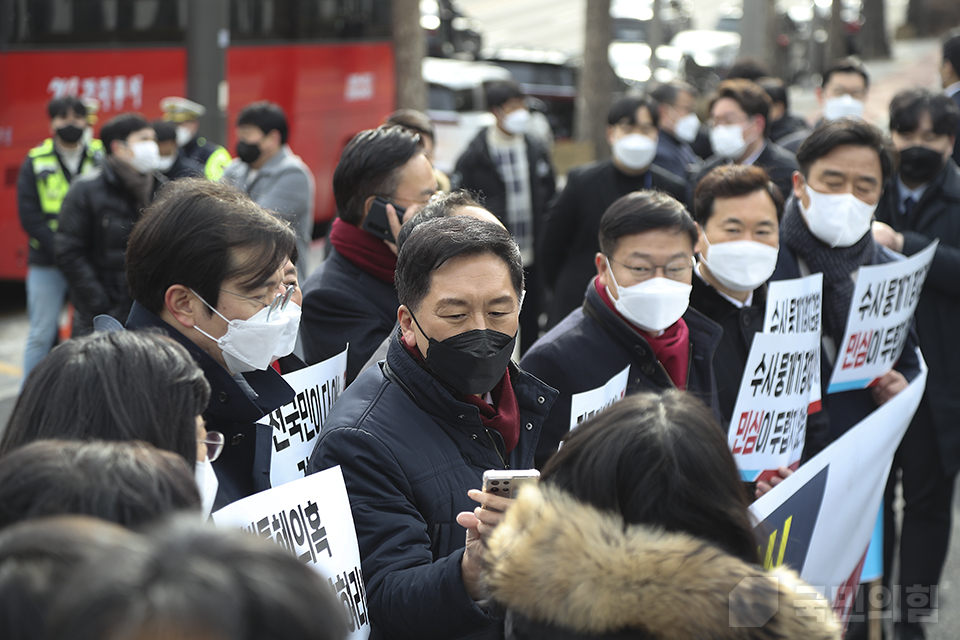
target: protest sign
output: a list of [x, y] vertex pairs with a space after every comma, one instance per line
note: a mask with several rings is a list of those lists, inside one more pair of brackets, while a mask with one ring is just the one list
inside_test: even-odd
[[935, 240], [926, 248], [908, 259], [880, 265], [863, 266], [858, 271], [856, 285], [842, 342], [837, 345], [837, 356], [827, 393], [833, 393], [866, 388], [893, 368], [900, 356], [909, 333], [917, 303], [938, 244]]
[[270, 479], [273, 487], [304, 477], [306, 473], [307, 463], [323, 423], [331, 408], [345, 387], [347, 349], [329, 359], [301, 370], [286, 374], [282, 377], [295, 391], [294, 399], [263, 417], [259, 423], [271, 426], [273, 430]]
[[812, 387], [819, 385], [819, 378], [813, 374], [818, 371], [820, 338], [819, 333], [804, 332], [796, 334], [758, 334], [754, 336], [728, 432], [728, 443], [745, 482], [765, 480], [777, 474], [777, 469], [782, 466], [793, 468], [798, 467], [805, 440], [806, 425]]
[[869, 415], [792, 475], [755, 502], [749, 510], [758, 524], [755, 529], [765, 567], [787, 565], [799, 572], [801, 577], [830, 599], [841, 619], [848, 615], [873, 531], [894, 454], [920, 402], [925, 387], [927, 373], [925, 369], [908, 387]]
[[360, 555], [349, 501], [340, 467], [336, 466], [301, 479], [253, 495], [233, 503], [214, 513], [211, 518], [218, 527], [241, 529], [272, 541], [291, 552], [303, 563], [314, 567], [329, 583], [345, 610], [351, 640], [364, 640], [369, 637], [370, 627], [365, 588], [360, 567]]
[[[820, 335], [822, 323], [822, 273], [816, 273], [805, 277], [768, 283], [768, 290], [765, 317], [763, 328], [764, 333], [795, 334], [810, 332]], [[820, 368], [819, 356], [816, 361], [808, 414], [818, 413], [822, 407]]]
[[625, 397], [630, 365], [614, 376], [601, 387], [572, 395], [571, 402], [570, 430], [574, 429], [582, 423]]

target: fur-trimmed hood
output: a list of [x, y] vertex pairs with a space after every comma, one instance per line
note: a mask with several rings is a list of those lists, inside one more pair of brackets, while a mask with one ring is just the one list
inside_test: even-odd
[[519, 625], [529, 629], [524, 637], [538, 637], [528, 631], [531, 626], [562, 630], [541, 637], [598, 637], [625, 630], [636, 630], [634, 636], [654, 639], [777, 640], [839, 640], [841, 631], [826, 600], [786, 568], [769, 572], [729, 555], [711, 544], [685, 534], [673, 534], [642, 526], [624, 527], [623, 520], [580, 503], [561, 490], [547, 486], [526, 488], [488, 541], [486, 585], [493, 599], [508, 609]]

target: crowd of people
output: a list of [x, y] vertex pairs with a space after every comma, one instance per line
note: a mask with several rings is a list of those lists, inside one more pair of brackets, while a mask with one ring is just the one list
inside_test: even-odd
[[[310, 264], [315, 194], [314, 176], [290, 147], [286, 114], [273, 102], [247, 104], [236, 121], [236, 157], [198, 135], [203, 107], [181, 97], [163, 100], [164, 119], [151, 123], [135, 112], [116, 115], [92, 138], [85, 105], [71, 96], [49, 102], [51, 137], [29, 152], [18, 179], [19, 214], [31, 241], [27, 284], [30, 327], [21, 393], [0, 441], [0, 634], [5, 638], [152, 639], [345, 638], [350, 624], [328, 581], [283, 550], [249, 535], [204, 525], [211, 512], [269, 488], [273, 428], [257, 421], [295, 398], [285, 375], [346, 352], [346, 388], [324, 418], [306, 472], [341, 467], [360, 553], [372, 638], [840, 638], [842, 627], [827, 601], [785, 567], [763, 569], [749, 504], [793, 473], [784, 467], [769, 482], [743, 483], [726, 439], [754, 335], [762, 331], [769, 282], [822, 273], [821, 410], [807, 417], [802, 465], [930, 369], [924, 398], [895, 456], [884, 503], [884, 581], [900, 595], [896, 638], [925, 638], [905, 588], [938, 585], [949, 544], [954, 479], [960, 464], [952, 374], [960, 357], [951, 327], [960, 307], [960, 35], [942, 45], [943, 92], [902, 90], [889, 105], [889, 133], [862, 119], [871, 77], [859, 60], [843, 59], [827, 70], [817, 91], [822, 118], [812, 126], [791, 113], [785, 87], [756, 61], [741, 61], [709, 97], [680, 80], [615, 99], [607, 116], [611, 157], [572, 169], [559, 188], [548, 145], [526, 131], [531, 117], [523, 91], [513, 80], [490, 83], [485, 95], [496, 122], [478, 132], [447, 177], [430, 162], [436, 133], [425, 114], [403, 110], [351, 138], [331, 180], [337, 209], [321, 265]], [[858, 269], [915, 254], [940, 239], [903, 354], [870, 388], [826, 393], [845, 332]], [[480, 490], [484, 471], [540, 469], [540, 482], [513, 499]], [[578, 422], [574, 400], [624, 372], [626, 398]], [[54, 348], [64, 300], [74, 307], [72, 338]], [[898, 483], [905, 503], [899, 532], [893, 510]], [[865, 637], [865, 626], [849, 625], [846, 638]]]

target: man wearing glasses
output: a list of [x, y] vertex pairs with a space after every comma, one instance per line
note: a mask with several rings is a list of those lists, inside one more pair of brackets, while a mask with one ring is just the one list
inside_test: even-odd
[[625, 394], [674, 388], [690, 391], [705, 402], [720, 419], [712, 359], [723, 332], [720, 326], [688, 306], [698, 234], [696, 224], [680, 202], [665, 194], [653, 191], [637, 191], [621, 197], [608, 208], [600, 221], [599, 242], [601, 251], [594, 256], [598, 274], [588, 288], [583, 307], [575, 310], [534, 345], [521, 360], [522, 368], [561, 392], [544, 424], [540, 435], [535, 462], [539, 469], [556, 450], [574, 420], [572, 396], [603, 388], [627, 368]]
[[134, 303], [126, 324], [127, 329], [159, 330], [185, 346], [203, 370], [212, 391], [209, 404], [203, 415], [208, 430], [224, 434], [223, 452], [212, 462], [218, 484], [214, 510], [269, 487], [272, 428], [256, 424], [258, 419], [294, 398], [294, 392], [270, 364], [293, 351], [299, 324], [299, 306], [289, 303], [296, 289], [283, 283], [283, 267], [289, 259], [296, 260], [296, 236], [290, 225], [263, 209], [234, 187], [198, 179], [184, 179], [168, 186], [134, 229], [127, 249], [127, 279]]

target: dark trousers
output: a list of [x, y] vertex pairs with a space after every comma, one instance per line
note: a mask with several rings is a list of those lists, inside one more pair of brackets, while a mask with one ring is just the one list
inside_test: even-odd
[[[932, 614], [938, 605], [935, 589], [938, 585], [949, 547], [954, 477], [944, 474], [929, 406], [924, 398], [896, 453], [884, 497], [884, 587], [894, 586], [893, 599], [900, 602], [901, 625], [912, 627]], [[904, 508], [902, 527], [897, 541], [893, 511], [895, 496], [895, 486], [898, 476], [902, 485]], [[892, 562], [895, 551], [899, 551], [899, 575], [895, 581], [892, 575]]]

